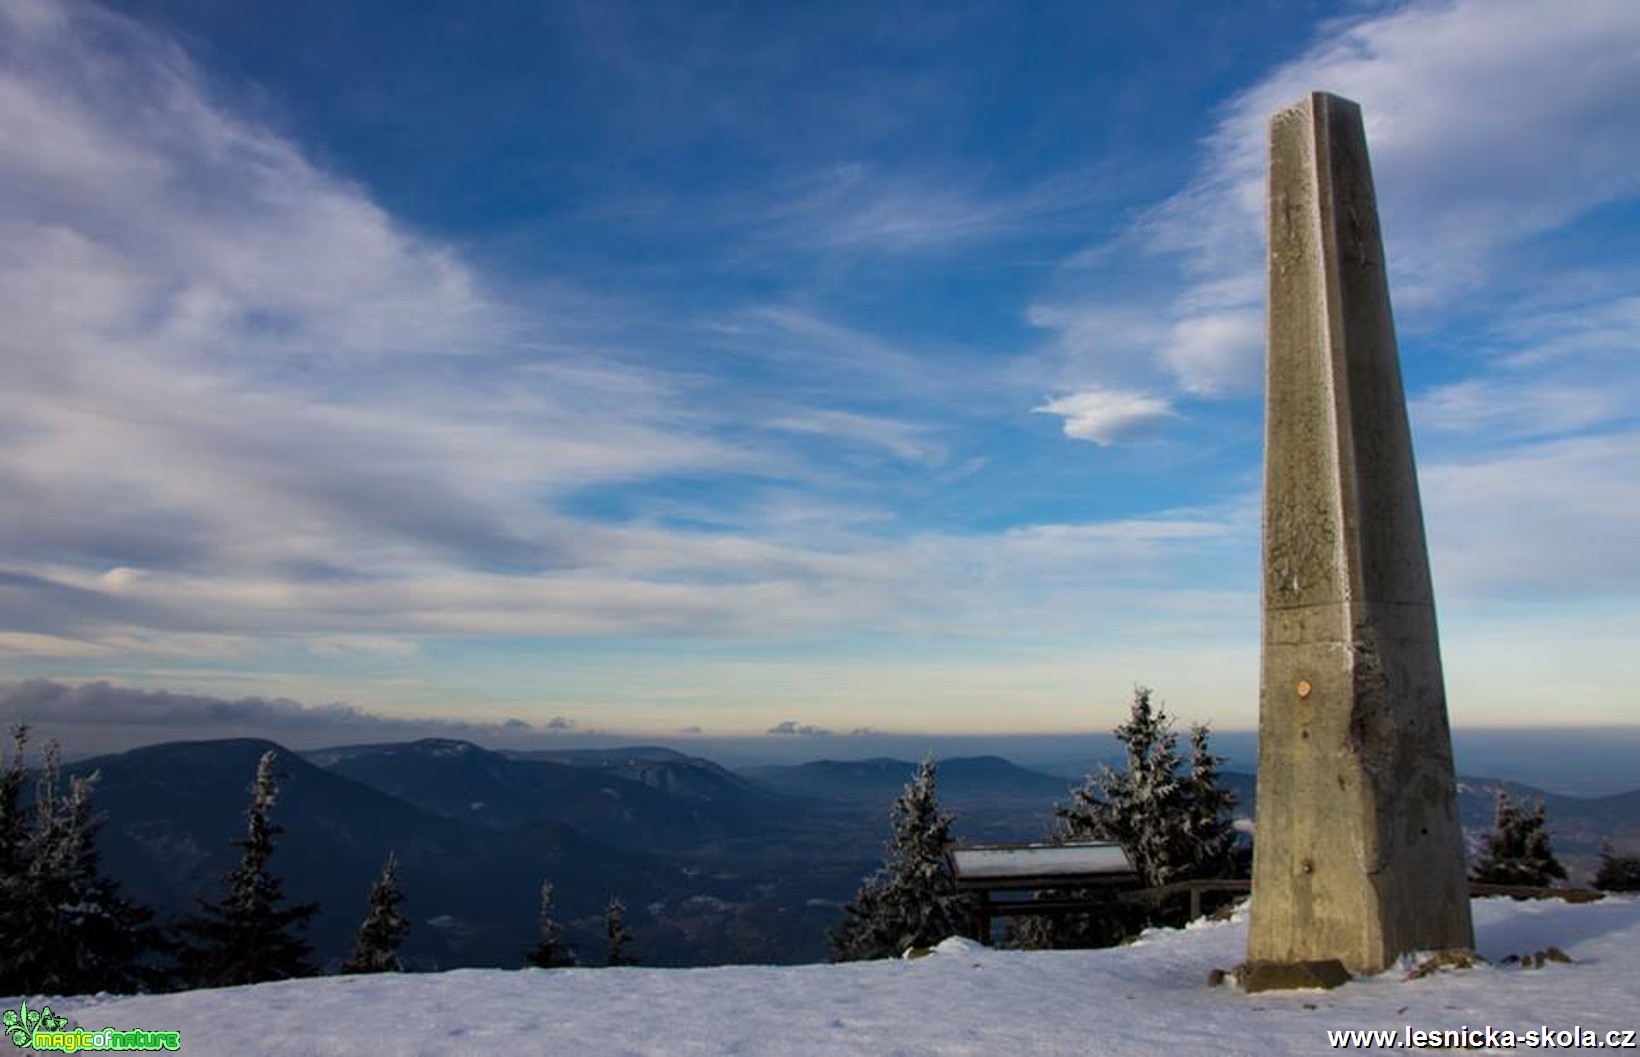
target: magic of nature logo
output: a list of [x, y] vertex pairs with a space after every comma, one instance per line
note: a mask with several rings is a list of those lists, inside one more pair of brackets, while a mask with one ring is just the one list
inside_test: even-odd
[[78, 1028], [69, 1028], [67, 1018], [56, 1014], [47, 1006], [32, 1010], [23, 1002], [18, 1009], [8, 1009], [0, 1013], [0, 1028], [16, 1047], [71, 1052], [82, 1050], [102, 1051], [109, 1050], [177, 1050], [180, 1046], [180, 1031], [121, 1030], [107, 1028], [94, 1032]]

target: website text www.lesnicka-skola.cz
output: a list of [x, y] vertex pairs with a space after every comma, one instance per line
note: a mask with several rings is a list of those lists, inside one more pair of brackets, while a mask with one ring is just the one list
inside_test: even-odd
[[1396, 1028], [1327, 1030], [1328, 1044], [1335, 1049], [1521, 1049], [1551, 1050], [1600, 1049], [1640, 1049], [1637, 1029], [1599, 1029], [1580, 1026], [1557, 1028], [1541, 1025], [1523, 1030], [1464, 1025], [1456, 1028], [1429, 1029], [1403, 1025]]

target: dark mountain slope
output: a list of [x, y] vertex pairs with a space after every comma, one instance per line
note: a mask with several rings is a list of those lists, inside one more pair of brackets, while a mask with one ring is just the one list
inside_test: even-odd
[[[886, 807], [913, 777], [918, 764], [886, 757], [853, 761], [824, 760], [793, 766], [770, 766], [744, 769], [741, 774], [773, 789], [791, 794], [836, 801], [878, 803]], [[964, 803], [994, 805], [1009, 801], [1051, 802], [1068, 797], [1069, 784], [1065, 779], [1022, 768], [998, 756], [956, 757], [938, 761], [937, 782], [941, 802], [953, 806]]]
[[706, 761], [675, 758], [600, 756], [580, 765], [539, 758], [517, 758], [459, 741], [429, 739], [406, 744], [346, 747], [307, 754], [332, 773], [366, 785], [440, 816], [501, 828], [547, 820], [566, 823], [616, 845], [636, 850], [690, 851], [782, 823], [797, 808], [789, 799], [756, 787]]
[[617, 889], [630, 904], [686, 896], [695, 886], [674, 866], [652, 856], [617, 850], [562, 823], [546, 821], [523, 832], [495, 832], [443, 818], [312, 764], [269, 741], [237, 740], [171, 743], [85, 760], [64, 769], [71, 773], [100, 772], [94, 801], [104, 817], [104, 864], [131, 894], [167, 914], [186, 910], [196, 897], [217, 895], [219, 878], [238, 861], [230, 841], [244, 834], [249, 785], [260, 754], [273, 748], [285, 775], [272, 819], [284, 829], [271, 864], [292, 900], [318, 900], [322, 906], [309, 935], [322, 959], [342, 955], [365, 908], [365, 896], [389, 849], [397, 853], [413, 928], [405, 950], [425, 963], [510, 964], [532, 937], [537, 889], [544, 876], [556, 881], [565, 918], [597, 916], [609, 894]]

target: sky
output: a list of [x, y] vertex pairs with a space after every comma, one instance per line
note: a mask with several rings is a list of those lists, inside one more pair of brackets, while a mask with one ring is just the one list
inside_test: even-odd
[[[69, 1030], [177, 1031], [180, 1053], [368, 1057], [383, 1053], [436, 1057], [534, 1051], [546, 1044], [576, 1054], [635, 1057], [884, 1055], [934, 1057], [997, 1053], [1150, 1057], [1161, 1052], [1219, 1053], [1231, 1057], [1319, 1053], [1330, 1049], [1528, 1051], [1634, 1047], [1640, 940], [1640, 903], [1631, 896], [1611, 896], [1595, 904], [1489, 899], [1472, 903], [1480, 966], [1412, 974], [1425, 962], [1413, 955], [1382, 975], [1356, 978], [1333, 990], [1243, 992], [1235, 986], [1208, 987], [1209, 973], [1238, 966], [1246, 956], [1246, 910], [1227, 922], [1200, 921], [1185, 929], [1151, 929], [1130, 945], [1093, 950], [1029, 951], [993, 949], [953, 936], [921, 957], [841, 964], [670, 969], [637, 967], [454, 971], [337, 976], [157, 995], [27, 998], [28, 1008], [64, 1016]], [[1529, 968], [1518, 961], [1550, 947], [1572, 959]]]
[[1634, 725], [1640, 625], [1640, 371], [1640, 114], [1640, 8], [1629, 2], [951, 4], [389, 3], [8, 0], [0, 9], [0, 698], [11, 715], [164, 732], [254, 714], [267, 735], [292, 726], [427, 723], [537, 736], [801, 737], [1108, 731], [1142, 682], [1182, 720], [1249, 730], [1257, 719], [1265, 131], [1270, 112], [1318, 88], [1359, 100], [1366, 114], [1431, 549], [1451, 717], [1455, 726]]

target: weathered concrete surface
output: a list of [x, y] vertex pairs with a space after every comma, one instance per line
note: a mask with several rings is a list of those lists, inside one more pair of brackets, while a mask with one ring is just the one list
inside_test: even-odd
[[1234, 979], [1243, 990], [1249, 993], [1273, 990], [1313, 989], [1333, 989], [1353, 979], [1338, 959], [1328, 959], [1323, 961], [1285, 962], [1248, 962], [1234, 969]]
[[1336, 958], [1354, 972], [1376, 973], [1410, 950], [1473, 947], [1447, 714], [1424, 532], [1372, 182], [1359, 106], [1318, 92], [1272, 117], [1264, 548], [1264, 612], [1257, 811], [1249, 958], [1253, 962], [1310, 962]]

